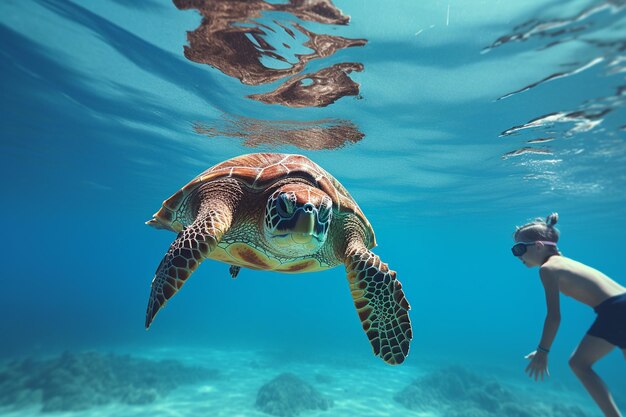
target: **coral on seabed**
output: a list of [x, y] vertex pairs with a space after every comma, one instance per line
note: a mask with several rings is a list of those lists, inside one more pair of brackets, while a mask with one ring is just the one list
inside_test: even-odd
[[260, 388], [257, 395], [256, 407], [265, 413], [280, 417], [293, 417], [306, 410], [326, 410], [332, 406], [332, 400], [328, 399], [323, 396], [314, 388], [291, 373], [283, 373]]
[[9, 406], [17, 409], [41, 405], [42, 412], [78, 411], [113, 402], [137, 405], [150, 403], [165, 396], [179, 385], [188, 384], [217, 377], [217, 371], [203, 368], [185, 366], [175, 360], [165, 360], [157, 361], [137, 358], [126, 355], [102, 354], [93, 352], [79, 353], [67, 352], [56, 358], [41, 360], [30, 358], [18, 360], [8, 363], [0, 371], [0, 406]]
[[394, 396], [394, 400], [411, 410], [423, 412], [433, 412], [444, 417], [574, 417], [588, 417], [580, 407], [560, 404], [530, 403], [514, 395], [512, 391], [494, 380], [482, 377], [462, 367], [453, 366], [424, 376], [416, 380]]

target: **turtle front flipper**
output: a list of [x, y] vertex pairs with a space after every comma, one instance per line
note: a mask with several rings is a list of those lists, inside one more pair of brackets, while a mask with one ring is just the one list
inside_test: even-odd
[[371, 343], [375, 355], [380, 357], [389, 364], [394, 365], [402, 363], [408, 354], [412, 333], [411, 323], [408, 313], [410, 306], [406, 299], [400, 282], [396, 278], [396, 272], [389, 269], [387, 265], [381, 261], [379, 257], [370, 251], [362, 244], [352, 246], [345, 258], [346, 270], [352, 296], [364, 330]]
[[210, 210], [205, 204], [206, 209], [201, 209], [194, 222], [180, 232], [159, 265], [151, 284], [151, 292], [147, 308], [145, 326], [147, 330], [158, 312], [166, 303], [183, 285], [189, 277], [216, 247], [224, 233], [229, 229], [232, 219], [232, 212], [226, 205], [212, 204]]

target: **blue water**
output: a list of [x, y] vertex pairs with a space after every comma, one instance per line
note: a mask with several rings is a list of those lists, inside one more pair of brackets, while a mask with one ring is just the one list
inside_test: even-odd
[[[345, 0], [333, 2], [351, 21], [346, 25], [317, 23], [286, 12], [264, 12], [255, 22], [274, 26], [266, 40], [295, 45], [276, 49], [294, 63], [296, 54], [309, 53], [300, 33], [294, 40], [275, 28], [297, 22], [312, 32], [368, 41], [307, 63], [303, 73], [311, 73], [338, 63], [361, 63], [365, 69], [348, 74], [360, 90], [324, 107], [290, 107], [246, 98], [275, 90], [286, 78], [263, 85], [246, 85], [216, 68], [185, 58], [186, 33], [201, 25], [197, 10], [179, 10], [170, 0], [123, 1], [4, 0], [0, 5], [1, 136], [0, 161], [3, 231], [0, 307], [0, 359], [55, 357], [62, 352], [109, 351], [206, 363], [223, 370], [241, 369], [237, 382], [251, 391], [235, 413], [216, 406], [208, 415], [254, 415], [255, 390], [282, 370], [301, 371], [315, 362], [336, 378], [359, 375], [357, 383], [388, 376], [389, 403], [367, 402], [368, 389], [326, 390], [341, 411], [342, 399], [353, 401], [361, 415], [418, 415], [394, 402], [391, 396], [425, 371], [458, 364], [508, 382], [537, 402], [557, 393], [594, 416], [599, 414], [567, 367], [567, 359], [595, 317], [589, 308], [562, 297], [562, 324], [550, 357], [551, 380], [538, 386], [524, 378], [525, 355], [536, 347], [545, 314], [543, 291], [536, 270], [528, 270], [509, 254], [514, 226], [558, 210], [563, 254], [600, 269], [624, 285], [626, 268], [622, 252], [626, 218], [626, 80], [626, 10], [624, 1], [547, 1], [504, 2], [499, 0], [368, 2]], [[376, 253], [397, 272], [411, 305], [414, 337], [406, 363], [393, 369], [374, 356], [358, 321], [342, 267], [313, 274], [289, 275], [243, 270], [235, 281], [229, 277], [227, 265], [207, 260], [146, 332], [143, 325], [151, 278], [175, 234], [144, 225], [165, 199], [205, 169], [231, 157], [250, 152], [303, 153], [334, 175], [351, 192], [377, 233]], [[330, 119], [355, 127], [362, 136], [327, 150], [278, 140], [287, 125], [310, 130]], [[626, 409], [626, 362], [617, 349], [597, 365], [622, 409]], [[246, 360], [272, 351], [280, 359], [259, 371], [246, 371]], [[197, 400], [184, 400], [171, 415], [196, 415]], [[38, 415], [37, 403], [26, 411], [3, 404], [0, 415]], [[117, 410], [123, 415], [155, 414], [153, 407]], [[273, 69], [290, 66], [265, 57], [262, 64]], [[355, 364], [353, 368], [337, 369], [328, 358]], [[306, 415], [344, 415], [331, 409]], [[263, 141], [252, 123], [274, 141]]]

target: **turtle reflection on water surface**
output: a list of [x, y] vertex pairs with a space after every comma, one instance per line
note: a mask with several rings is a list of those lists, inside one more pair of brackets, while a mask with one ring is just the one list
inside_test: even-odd
[[390, 364], [401, 364], [408, 354], [412, 331], [408, 311], [410, 307], [395, 273], [370, 250], [376, 245], [373, 228], [347, 190], [331, 175], [305, 156], [273, 153], [259, 153], [239, 156], [221, 163], [205, 171], [164, 202], [160, 209], [147, 224], [177, 232], [177, 236], [162, 260], [153, 278], [145, 325], [149, 327], [156, 314], [179, 289], [203, 260], [211, 259], [231, 264], [231, 274], [235, 277], [241, 267], [288, 273], [315, 272], [344, 264], [355, 306], [374, 353]]

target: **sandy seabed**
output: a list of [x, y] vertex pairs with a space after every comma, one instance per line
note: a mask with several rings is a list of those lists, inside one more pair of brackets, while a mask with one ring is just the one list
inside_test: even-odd
[[[147, 351], [106, 352], [66, 353], [48, 358], [32, 358], [9, 361], [0, 370], [0, 417], [50, 416], [59, 417], [147, 416], [168, 417], [269, 417], [256, 402], [259, 389], [284, 373], [294, 375], [332, 405], [325, 410], [318, 409], [294, 411], [293, 405], [302, 405], [302, 398], [277, 398], [273, 408], [276, 416], [329, 417], [360, 416], [469, 417], [596, 417], [600, 415], [580, 391], [558, 390], [539, 391], [513, 380], [493, 374], [477, 373], [461, 366], [433, 366], [422, 369], [409, 366], [387, 367], [374, 357], [294, 356], [286, 352], [239, 350], [182, 349], [176, 348]], [[20, 368], [28, 371], [28, 378], [15, 374]], [[79, 407], [73, 407], [74, 398], [82, 400]], [[292, 402], [283, 407], [282, 401]]]

